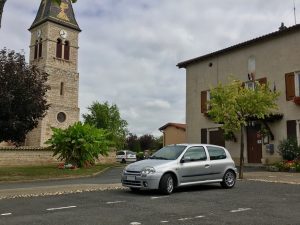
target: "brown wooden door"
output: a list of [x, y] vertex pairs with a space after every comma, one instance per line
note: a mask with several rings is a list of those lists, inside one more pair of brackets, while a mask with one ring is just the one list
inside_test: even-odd
[[262, 153], [262, 139], [259, 133], [259, 127], [247, 127], [247, 147], [248, 163], [261, 163]]

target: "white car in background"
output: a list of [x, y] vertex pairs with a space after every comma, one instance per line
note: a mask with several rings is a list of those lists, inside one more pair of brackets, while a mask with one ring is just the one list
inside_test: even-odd
[[116, 161], [119, 162], [124, 163], [131, 162], [135, 162], [137, 160], [136, 155], [136, 153], [128, 150], [121, 150], [116, 153]]

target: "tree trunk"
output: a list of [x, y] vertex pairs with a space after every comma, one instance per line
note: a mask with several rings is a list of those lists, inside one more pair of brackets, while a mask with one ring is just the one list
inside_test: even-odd
[[244, 126], [241, 126], [241, 139], [240, 154], [240, 162], [239, 175], [239, 179], [243, 179], [244, 159]]
[[6, 2], [6, 0], [0, 0], [0, 29], [1, 27], [1, 23], [3, 11], [4, 6]]

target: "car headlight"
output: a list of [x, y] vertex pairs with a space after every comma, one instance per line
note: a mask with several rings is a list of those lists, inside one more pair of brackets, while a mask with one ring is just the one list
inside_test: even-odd
[[146, 176], [146, 175], [155, 173], [157, 171], [152, 167], [145, 167], [141, 172], [142, 176]]

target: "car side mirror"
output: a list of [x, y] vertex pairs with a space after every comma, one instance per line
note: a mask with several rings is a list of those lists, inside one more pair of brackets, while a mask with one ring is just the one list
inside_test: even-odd
[[186, 162], [191, 161], [191, 159], [188, 155], [187, 157], [183, 157], [180, 161], [180, 163], [182, 163]]

